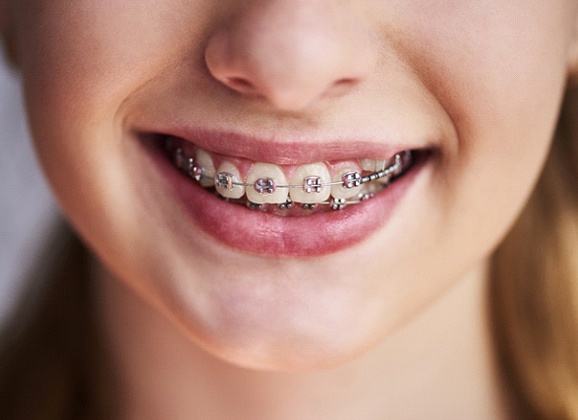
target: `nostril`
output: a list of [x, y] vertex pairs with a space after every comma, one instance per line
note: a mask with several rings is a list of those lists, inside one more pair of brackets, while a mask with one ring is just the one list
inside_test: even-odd
[[255, 86], [248, 80], [244, 78], [240, 77], [231, 77], [227, 79], [227, 83], [231, 88], [244, 92], [251, 91], [255, 90]]
[[333, 97], [340, 96], [347, 93], [359, 83], [359, 79], [353, 78], [342, 78], [333, 82], [329, 89], [324, 93], [324, 96], [329, 97]]
[[341, 79], [340, 79], [335, 82], [335, 86], [346, 87], [354, 85], [356, 82], [356, 80], [352, 78], [343, 78]]
[[334, 82], [333, 87], [335, 89], [339, 92], [345, 91], [354, 87], [359, 81], [358, 79], [352, 78], [343, 78]]

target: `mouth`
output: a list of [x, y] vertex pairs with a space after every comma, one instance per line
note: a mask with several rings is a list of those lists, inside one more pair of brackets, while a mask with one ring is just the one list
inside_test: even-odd
[[[250, 209], [275, 214], [282, 217], [297, 216], [309, 216], [321, 212], [341, 210], [350, 205], [360, 204], [374, 197], [410, 169], [416, 151], [405, 150], [386, 159], [359, 159], [330, 163], [318, 162], [295, 166], [283, 166], [272, 163], [256, 162], [245, 162], [210, 153], [183, 140], [175, 137], [167, 137], [164, 141], [164, 147], [175, 168], [221, 199], [232, 204], [244, 206]], [[243, 175], [240, 169], [249, 167]]]
[[[182, 204], [199, 227], [223, 245], [245, 252], [266, 256], [287, 257], [304, 257], [324, 255], [338, 251], [360, 242], [387, 221], [394, 208], [417, 173], [431, 157], [432, 149], [402, 148], [377, 158], [354, 156], [343, 159], [310, 161], [297, 164], [282, 164], [269, 161], [256, 161], [246, 157], [220, 153], [203, 148], [187, 139], [168, 134], [146, 133], [139, 136]], [[292, 157], [288, 160], [298, 162], [298, 158]]]

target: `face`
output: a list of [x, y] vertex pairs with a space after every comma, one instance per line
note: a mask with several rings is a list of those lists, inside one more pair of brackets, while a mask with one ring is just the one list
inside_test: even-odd
[[13, 21], [18, 30], [18, 61], [23, 77], [31, 128], [42, 165], [67, 216], [111, 271], [157, 309], [171, 317], [198, 345], [235, 364], [270, 369], [303, 369], [338, 364], [365, 351], [483, 263], [511, 226], [532, 189], [547, 153], [574, 48], [576, 1], [509, 0], [475, 1], [346, 1], [84, 0], [21, 0], [15, 3]]

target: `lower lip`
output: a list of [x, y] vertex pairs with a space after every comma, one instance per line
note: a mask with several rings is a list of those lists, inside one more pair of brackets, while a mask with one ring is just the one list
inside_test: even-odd
[[174, 167], [164, 153], [157, 147], [150, 146], [144, 148], [165, 181], [169, 190], [190, 216], [194, 224], [221, 244], [245, 253], [278, 257], [308, 257], [321, 256], [337, 252], [353, 246], [364, 240], [387, 223], [393, 215], [395, 209], [427, 161], [427, 159], [412, 166], [407, 173], [373, 198], [361, 204], [350, 206], [338, 211], [323, 212], [301, 217], [284, 217], [249, 209], [241, 205], [231, 204], [218, 198], [212, 191], [206, 190]]

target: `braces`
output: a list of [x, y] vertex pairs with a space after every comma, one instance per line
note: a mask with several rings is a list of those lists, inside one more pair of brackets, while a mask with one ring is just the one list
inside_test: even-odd
[[[393, 158], [394, 162], [383, 169], [364, 176], [355, 170], [345, 173], [340, 181], [334, 181], [323, 183], [321, 178], [317, 176], [305, 177], [302, 185], [277, 185], [274, 179], [266, 177], [257, 179], [254, 183], [237, 182], [233, 174], [226, 172], [219, 172], [213, 177], [205, 175], [204, 170], [194, 159], [185, 155], [183, 149], [179, 147], [172, 152], [173, 161], [177, 168], [185, 172], [198, 183], [203, 179], [212, 179], [215, 187], [231, 190], [236, 186], [254, 188], [259, 194], [270, 195], [278, 189], [301, 189], [307, 193], [319, 193], [325, 188], [340, 185], [344, 188], [349, 189], [382, 179], [381, 189], [386, 188], [392, 180], [399, 176], [412, 164], [412, 152], [408, 150], [397, 154]], [[375, 193], [359, 193], [354, 199], [334, 198], [328, 201], [314, 203], [301, 203], [302, 209], [313, 210], [319, 205], [329, 206], [334, 210], [340, 210], [351, 204], [358, 204], [374, 197]], [[262, 210], [266, 205], [250, 202], [249, 200], [231, 199], [219, 196], [227, 201], [241, 204], [245, 203], [249, 209]], [[281, 209], [290, 209], [295, 203], [288, 197], [285, 202], [276, 205]]]

